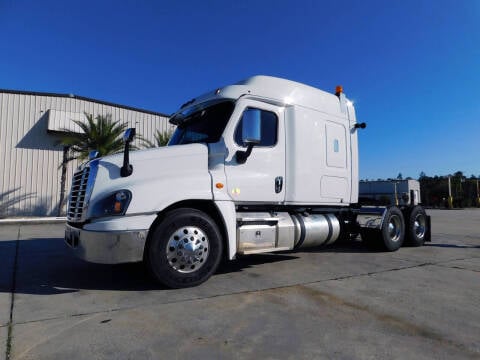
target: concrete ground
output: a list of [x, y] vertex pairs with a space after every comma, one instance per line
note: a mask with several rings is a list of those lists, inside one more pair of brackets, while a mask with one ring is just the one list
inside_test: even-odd
[[433, 224], [433, 242], [421, 248], [403, 248], [393, 253], [374, 252], [363, 247], [359, 242], [302, 252], [252, 256], [227, 264], [205, 284], [195, 288], [179, 290], [163, 289], [151, 281], [139, 264], [109, 266], [90, 264], [73, 258], [63, 244], [63, 226], [57, 224], [35, 225], [0, 225], [0, 358], [13, 359], [225, 359], [321, 359], [480, 359], [480, 210], [429, 210]]

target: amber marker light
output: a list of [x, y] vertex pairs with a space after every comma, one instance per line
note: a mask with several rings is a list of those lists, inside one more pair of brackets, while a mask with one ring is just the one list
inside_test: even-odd
[[339, 86], [336, 86], [336, 88], [335, 92], [337, 95], [341, 93], [343, 93], [343, 87], [341, 85], [337, 85]]
[[114, 212], [116, 213], [120, 213], [122, 211], [121, 207], [121, 203], [118, 201], [117, 200], [114, 204]]
[[224, 185], [223, 183], [216, 183], [216, 185], [215, 185], [217, 189], [221, 189], [225, 186]]

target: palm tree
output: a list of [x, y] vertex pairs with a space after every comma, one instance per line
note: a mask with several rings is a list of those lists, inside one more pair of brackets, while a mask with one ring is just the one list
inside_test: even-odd
[[87, 122], [77, 120], [73, 120], [80, 128], [82, 132], [79, 133], [64, 129], [66, 133], [60, 141], [61, 144], [68, 147], [73, 154], [63, 161], [68, 162], [74, 159], [84, 160], [88, 159], [89, 152], [96, 149], [99, 153], [99, 157], [119, 152], [123, 149], [124, 144], [121, 137], [127, 126], [126, 124], [120, 124], [119, 121], [114, 121], [111, 114], [103, 115], [97, 115], [94, 119], [92, 114], [85, 113]]
[[60, 198], [57, 216], [61, 216], [65, 200], [67, 163], [77, 158], [81, 161], [88, 160], [89, 152], [93, 150], [97, 150], [101, 156], [119, 152], [123, 149], [124, 143], [121, 136], [126, 128], [127, 124], [121, 124], [117, 121], [112, 120], [112, 114], [102, 115], [97, 115], [94, 119], [92, 114], [84, 113], [87, 120], [87, 122], [75, 120], [72, 121], [79, 126], [81, 130], [80, 134], [67, 129], [62, 129], [65, 133], [59, 142], [63, 147], [63, 160], [60, 166], [62, 170], [60, 185], [61, 185]]
[[152, 148], [166, 146], [168, 143], [173, 133], [172, 131], [165, 131], [163, 132], [157, 129], [155, 134], [154, 135], [154, 142], [148, 140], [142, 137], [139, 138], [143, 141], [143, 146], [148, 148]]

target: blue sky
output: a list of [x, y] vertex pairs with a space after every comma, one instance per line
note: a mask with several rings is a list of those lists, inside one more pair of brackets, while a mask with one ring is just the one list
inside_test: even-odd
[[416, 178], [422, 170], [428, 175], [453, 173], [458, 170], [480, 176], [479, 148], [480, 130], [480, 0], [300, 1], [209, 1], [130, 1], [68, 1], [0, 0], [0, 88], [75, 94], [170, 114], [183, 102], [203, 92], [258, 74], [278, 76], [305, 83], [331, 92], [341, 83], [347, 95], [355, 102], [358, 120], [367, 122], [368, 128], [360, 133], [360, 177], [369, 179], [396, 177], [398, 173]]

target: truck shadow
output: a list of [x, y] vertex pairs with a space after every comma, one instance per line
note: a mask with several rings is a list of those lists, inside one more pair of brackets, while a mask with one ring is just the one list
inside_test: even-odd
[[348, 241], [346, 240], [342, 241], [338, 241], [331, 245], [323, 246], [301, 249], [302, 252], [315, 253], [331, 252], [340, 253], [372, 253], [381, 252], [381, 249], [374, 247], [369, 247], [364, 244], [360, 239], [356, 239]]
[[441, 243], [443, 244], [435, 243], [427, 243], [424, 245], [430, 247], [449, 248], [468, 249], [480, 249], [480, 245], [473, 245], [453, 244], [449, 244]]
[[[0, 241], [0, 293], [8, 293], [13, 292], [23, 294], [50, 295], [77, 292], [81, 289], [86, 290], [146, 291], [151, 290], [169, 290], [153, 280], [148, 271], [142, 263], [137, 263], [110, 265], [89, 263], [75, 258], [64, 243], [63, 238], [34, 238], [17, 242], [13, 240]], [[222, 263], [216, 274], [235, 273], [256, 265], [289, 260], [297, 258], [289, 255], [266, 254], [242, 258], [236, 261]]]
[[259, 265], [278, 262], [291, 260], [298, 259], [298, 256], [292, 256], [290, 253], [284, 252], [282, 253], [270, 253], [258, 254], [246, 256], [242, 256], [233, 261], [223, 261], [220, 266], [216, 273], [217, 274], [225, 274], [230, 273], [239, 272], [252, 267]]
[[[146, 291], [151, 290], [167, 290], [154, 281], [142, 263], [111, 265], [96, 264], [85, 262], [74, 257], [69, 251], [62, 238], [33, 238], [19, 241], [13, 240], [0, 241], [0, 292], [8, 293], [13, 292], [27, 294], [47, 295], [77, 292], [81, 289], [88, 290]], [[223, 262], [216, 274], [224, 274], [240, 272], [252, 267], [264, 264], [293, 260], [299, 258], [298, 253], [290, 251], [273, 254], [260, 254], [243, 257], [231, 262], [227, 261]], [[347, 252], [352, 253], [373, 252], [358, 242], [352, 242], [347, 244], [340, 244], [330, 247], [306, 249], [301, 252]]]
[[[33, 238], [26, 240], [22, 240], [18, 242], [14, 240], [0, 241], [0, 261], [2, 271], [0, 273], [0, 292], [9, 292], [44, 295], [58, 294], [76, 292], [80, 289], [137, 291], [159, 289], [158, 285], [152, 281], [141, 263], [113, 265], [94, 264], [85, 262], [74, 257], [68, 250], [62, 238]], [[17, 258], [15, 267], [15, 253]]]

